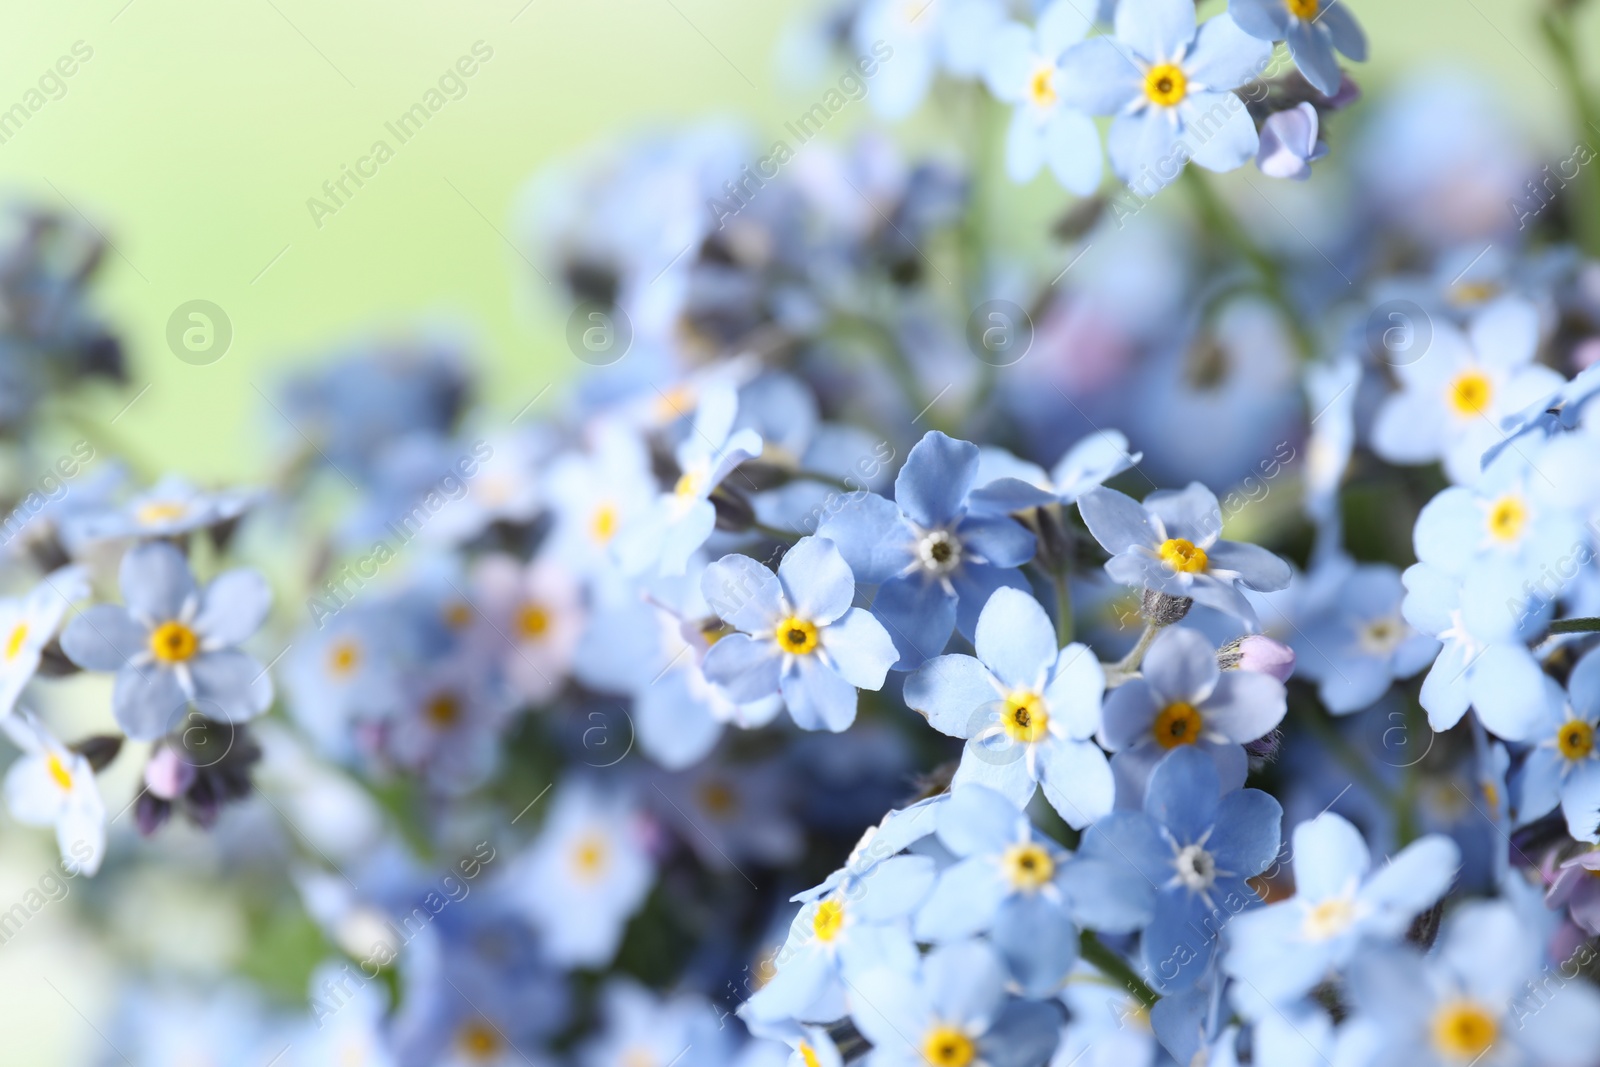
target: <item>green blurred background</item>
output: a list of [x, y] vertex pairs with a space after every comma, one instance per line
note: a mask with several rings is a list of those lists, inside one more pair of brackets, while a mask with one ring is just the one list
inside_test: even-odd
[[[131, 387], [92, 396], [82, 421], [150, 467], [179, 469], [206, 480], [261, 477], [286, 431], [260, 397], [286, 368], [347, 341], [433, 321], [475, 338], [491, 406], [514, 413], [548, 385], [582, 369], [563, 344], [563, 313], [514, 248], [513, 204], [531, 173], [606, 134], [712, 114], [746, 116], [765, 132], [810, 103], [817, 90], [778, 78], [778, 38], [809, 0], [406, 0], [69, 0], [53, 4], [9, 4], [0, 31], [0, 112], [20, 100], [77, 41], [94, 54], [0, 149], [0, 187], [8, 196], [82, 214], [115, 243], [97, 297], [130, 349]], [[1448, 62], [1471, 66], [1497, 82], [1522, 125], [1564, 157], [1573, 140], [1552, 64], [1538, 36], [1534, 0], [1352, 1], [1372, 41], [1373, 62], [1357, 74], [1371, 94], [1398, 77]], [[79, 1062], [107, 1051], [97, 1032], [114, 991], [108, 951], [73, 925], [71, 906], [52, 906], [0, 951], [0, 1018], [7, 1064]], [[123, 936], [204, 969], [236, 955], [241, 931], [227, 901], [176, 878], [116, 888]], [[384, 128], [480, 40], [494, 50], [461, 97], [447, 105], [341, 208], [318, 229], [305, 202], [386, 134]], [[219, 304], [232, 323], [232, 346], [221, 361], [199, 367], [175, 359], [164, 338], [172, 311], [195, 298]], [[0, 837], [0, 901], [15, 901], [54, 861], [48, 834], [14, 830]], [[992, 185], [1019, 249], [1043, 250], [1042, 221], [1065, 202], [1046, 176], [1022, 193]], [[871, 120], [866, 106], [842, 114], [830, 137]], [[909, 135], [937, 139], [940, 123], [925, 115]]]
[[[549, 382], [579, 369], [562, 344], [562, 319], [512, 245], [512, 202], [531, 172], [600, 136], [711, 113], [748, 116], [768, 130], [809, 99], [805, 86], [778, 87], [778, 38], [807, 0], [494, 0], [487, 2], [340, 0], [69, 0], [59, 4], [9, 5], [0, 40], [0, 110], [21, 99], [45, 70], [81, 40], [94, 54], [0, 149], [0, 190], [83, 214], [115, 243], [99, 298], [131, 348], [131, 392], [104, 398], [90, 417], [107, 424], [139, 389], [151, 386], [106, 434], [152, 464], [209, 478], [255, 476], [268, 464], [264, 441], [281, 440], [259, 395], [284, 367], [345, 340], [432, 319], [467, 330], [488, 368], [490, 402], [514, 412]], [[1398, 4], [1353, 0], [1375, 53], [1362, 78], [1369, 90], [1410, 69], [1451, 58], [1483, 67], [1504, 85], [1520, 115], [1552, 137], [1564, 121], [1552, 65], [1538, 38], [1533, 0], [1457, 0]], [[166, 322], [176, 306], [193, 299], [212, 300], [229, 316], [235, 334], [226, 357], [208, 367], [183, 364], [165, 346]], [[452, 101], [404, 146], [382, 130], [479, 39], [494, 50], [461, 99]], [[305, 202], [383, 135], [397, 153], [319, 230]], [[1048, 211], [1062, 195], [1043, 177], [1024, 197]], [[852, 107], [831, 136], [869, 119], [867, 107]]]

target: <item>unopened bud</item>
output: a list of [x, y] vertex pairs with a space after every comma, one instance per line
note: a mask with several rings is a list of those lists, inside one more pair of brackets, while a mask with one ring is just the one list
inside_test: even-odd
[[1284, 644], [1262, 635], [1248, 635], [1225, 644], [1219, 649], [1217, 656], [1219, 667], [1224, 670], [1236, 669], [1251, 671], [1268, 675], [1285, 683], [1293, 673], [1296, 660], [1293, 650]]
[[1141, 614], [1152, 626], [1163, 627], [1173, 625], [1185, 617], [1193, 603], [1190, 598], [1174, 596], [1147, 588], [1143, 590], [1141, 601]]

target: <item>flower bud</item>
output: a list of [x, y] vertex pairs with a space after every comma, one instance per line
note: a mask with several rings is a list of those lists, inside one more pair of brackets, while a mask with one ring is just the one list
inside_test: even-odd
[[1263, 635], [1248, 635], [1223, 646], [1218, 652], [1218, 663], [1223, 670], [1240, 669], [1268, 675], [1282, 682], [1286, 682], [1294, 671], [1295, 655], [1291, 648]]
[[1193, 602], [1190, 598], [1172, 596], [1146, 587], [1143, 591], [1141, 601], [1141, 614], [1151, 624], [1158, 627], [1168, 626], [1176, 623], [1186, 616]]

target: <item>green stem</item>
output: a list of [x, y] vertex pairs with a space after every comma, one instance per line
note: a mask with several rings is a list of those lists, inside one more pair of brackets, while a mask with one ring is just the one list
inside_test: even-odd
[[1315, 341], [1303, 323], [1299, 310], [1294, 306], [1282, 284], [1282, 269], [1255, 241], [1201, 173], [1195, 167], [1185, 167], [1181, 180], [1188, 189], [1202, 222], [1210, 232], [1234, 248], [1251, 266], [1258, 276], [1259, 290], [1279, 308], [1303, 358], [1310, 359], [1316, 352]]
[[1553, 621], [1549, 627], [1551, 634], [1583, 633], [1600, 632], [1600, 618], [1589, 617]]
[[1133, 649], [1122, 659], [1112, 665], [1108, 675], [1131, 675], [1139, 669], [1144, 655], [1156, 636], [1162, 628], [1153, 623], [1147, 622], [1145, 628]]
[[772, 526], [759, 522], [751, 522], [750, 528], [772, 539], [792, 544], [798, 541], [802, 535], [794, 531]]
[[861, 486], [853, 486], [839, 477], [821, 472], [806, 470], [796, 470], [792, 475], [792, 479], [811, 481], [827, 485], [848, 492], [854, 491]]
[[[1571, 10], [1550, 9], [1540, 19], [1547, 43], [1556, 59], [1563, 83], [1583, 128], [1580, 139], [1585, 144], [1590, 131], [1600, 135], [1600, 112], [1584, 81], [1580, 65]], [[1580, 246], [1591, 255], [1600, 254], [1600, 168], [1588, 166], [1580, 194], [1573, 199]]]
[[1074, 634], [1074, 624], [1070, 586], [1070, 576], [1065, 567], [1052, 573], [1051, 578], [1056, 596], [1057, 607], [1056, 630], [1058, 648], [1063, 648], [1072, 641]]
[[1153, 1006], [1160, 998], [1126, 961], [1118, 954], [1102, 943], [1092, 931], [1085, 930], [1080, 933], [1080, 954], [1082, 958], [1107, 976], [1115, 980], [1148, 1008]]

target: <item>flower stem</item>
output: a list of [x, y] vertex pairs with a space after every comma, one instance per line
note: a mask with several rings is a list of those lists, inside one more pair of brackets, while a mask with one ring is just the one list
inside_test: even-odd
[[[1580, 143], [1586, 143], [1589, 131], [1600, 134], [1600, 111], [1586, 85], [1581, 71], [1571, 10], [1552, 4], [1540, 21], [1548, 46], [1556, 58], [1563, 82], [1581, 124]], [[1600, 168], [1589, 166], [1580, 194], [1573, 199], [1580, 247], [1591, 255], [1600, 254]]]
[[1154, 1005], [1160, 998], [1124, 959], [1098, 939], [1093, 931], [1085, 930], [1080, 933], [1080, 954], [1083, 959], [1109, 977], [1116, 981], [1148, 1008]]
[[1074, 624], [1070, 586], [1070, 574], [1063, 568], [1052, 572], [1051, 578], [1055, 593], [1057, 614], [1056, 620], [1056, 635], [1058, 648], [1063, 648], [1072, 641], [1074, 634]]

